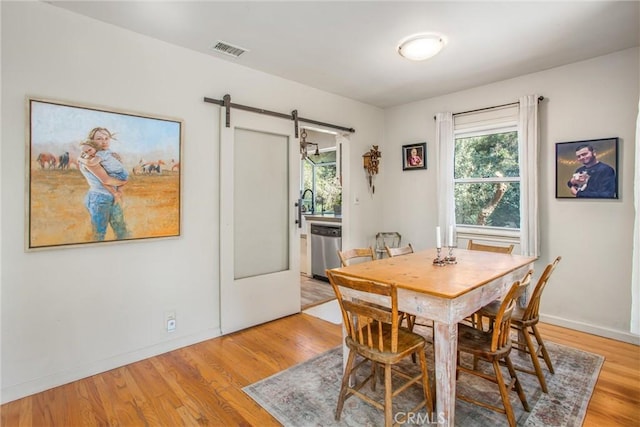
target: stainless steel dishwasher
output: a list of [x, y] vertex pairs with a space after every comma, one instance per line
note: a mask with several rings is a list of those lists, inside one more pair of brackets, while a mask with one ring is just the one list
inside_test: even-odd
[[311, 224], [311, 234], [312, 276], [317, 279], [328, 281], [325, 270], [328, 269], [340, 267], [340, 261], [337, 251], [341, 249], [341, 226], [337, 225], [327, 225]]

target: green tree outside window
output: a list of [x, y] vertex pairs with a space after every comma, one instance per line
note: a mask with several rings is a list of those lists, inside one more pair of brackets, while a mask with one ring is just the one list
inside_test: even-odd
[[454, 168], [454, 186], [456, 217], [456, 224], [463, 225], [499, 227], [517, 229], [520, 223], [520, 186], [517, 131], [511, 131], [484, 135], [456, 138]]

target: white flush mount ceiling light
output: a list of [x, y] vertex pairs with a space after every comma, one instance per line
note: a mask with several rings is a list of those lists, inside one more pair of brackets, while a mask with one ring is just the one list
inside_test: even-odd
[[422, 33], [407, 37], [399, 43], [397, 50], [400, 55], [408, 59], [416, 61], [425, 60], [434, 56], [439, 53], [446, 43], [446, 39], [441, 35], [433, 33]]

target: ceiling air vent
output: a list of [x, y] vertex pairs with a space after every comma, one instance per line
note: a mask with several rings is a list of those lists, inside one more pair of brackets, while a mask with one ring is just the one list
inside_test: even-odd
[[218, 41], [212, 48], [213, 51], [221, 53], [235, 57], [238, 57], [248, 50], [237, 46], [234, 46], [222, 41]]

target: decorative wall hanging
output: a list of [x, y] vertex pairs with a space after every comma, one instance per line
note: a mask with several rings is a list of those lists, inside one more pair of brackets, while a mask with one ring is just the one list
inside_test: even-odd
[[373, 148], [368, 152], [363, 155], [363, 162], [365, 171], [366, 171], [369, 187], [374, 194], [375, 192], [375, 187], [373, 184], [373, 178], [378, 172], [379, 165], [381, 153], [378, 149], [378, 145], [373, 145]]
[[556, 143], [556, 198], [618, 199], [618, 137], [601, 139]]
[[403, 166], [403, 170], [423, 169], [427, 169], [426, 146], [426, 142], [422, 143], [412, 144], [402, 146]]
[[110, 241], [127, 241], [180, 236], [182, 121], [40, 99], [28, 99], [29, 127], [27, 146], [27, 189], [26, 250], [64, 247]]

